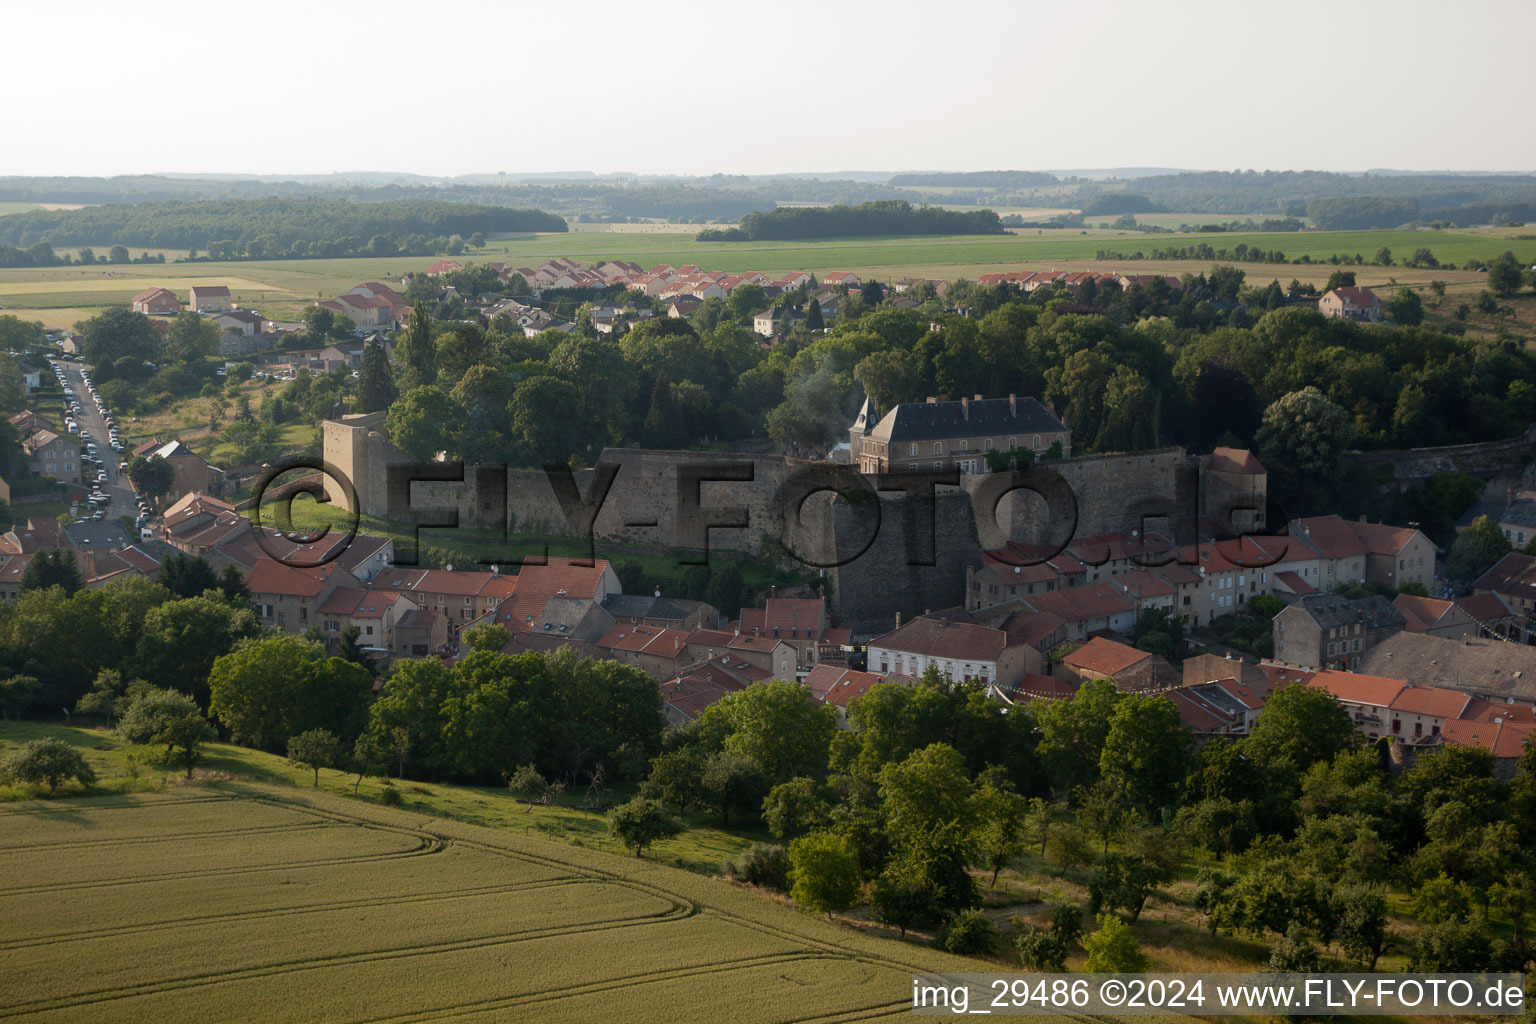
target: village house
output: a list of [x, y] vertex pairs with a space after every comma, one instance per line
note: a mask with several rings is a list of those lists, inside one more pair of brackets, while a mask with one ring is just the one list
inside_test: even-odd
[[805, 321], [805, 314], [792, 307], [775, 306], [756, 314], [753, 320], [753, 331], [766, 338], [785, 334], [795, 326], [803, 325]]
[[[1111, 582], [1103, 582], [1054, 591], [1021, 600], [1019, 604], [1031, 611], [1049, 614], [1064, 625], [1064, 639], [1084, 641], [1092, 634], [1101, 632], [1128, 633], [1135, 624], [1136, 603]], [[1038, 666], [1031, 666], [1029, 671], [1036, 671]]]
[[418, 607], [435, 611], [444, 617], [452, 634], [497, 608], [505, 600], [513, 595], [517, 587], [516, 578], [491, 572], [472, 572], [445, 570], [430, 570], [390, 567], [374, 577], [374, 585], [382, 589], [404, 594], [412, 599]]
[[1317, 306], [1324, 317], [1341, 318], [1360, 321], [1379, 322], [1384, 319], [1380, 301], [1368, 287], [1347, 286], [1333, 289], [1321, 297]]
[[210, 317], [213, 323], [218, 326], [221, 334], [233, 334], [249, 337], [260, 334], [266, 322], [262, 316], [252, 311], [243, 309], [231, 309]]
[[199, 313], [208, 313], [225, 311], [235, 308], [229, 287], [221, 285], [195, 285], [190, 288], [189, 308]]
[[793, 599], [770, 596], [763, 608], [744, 608], [740, 610], [739, 632], [785, 640], [796, 653], [796, 671], [802, 676], [818, 663], [820, 646], [831, 624], [824, 598], [804, 599]]
[[719, 614], [712, 606], [700, 601], [663, 598], [658, 590], [652, 595], [608, 594], [601, 603], [601, 607], [613, 620], [615, 624], [623, 623], [667, 627], [690, 631], [698, 627], [714, 628], [718, 623]]
[[1309, 668], [1357, 670], [1363, 655], [1388, 637], [1403, 630], [1406, 624], [1403, 616], [1383, 597], [1376, 595], [1367, 598], [1351, 599], [1331, 594], [1320, 594], [1304, 598], [1286, 608], [1274, 618], [1272, 628], [1275, 656], [1278, 661]]
[[28, 459], [29, 468], [34, 474], [51, 477], [62, 483], [80, 484], [82, 480], [82, 467], [79, 442], [73, 435], [55, 433], [46, 429], [39, 429], [24, 438], [22, 445]]
[[302, 633], [320, 621], [319, 611], [338, 587], [358, 588], [359, 581], [347, 571], [334, 563], [310, 568], [301, 568], [285, 565], [273, 559], [262, 559], [246, 574], [246, 585], [250, 591], [260, 625], [292, 634]]
[[361, 294], [347, 293], [332, 299], [320, 301], [319, 306], [330, 310], [339, 316], [346, 316], [359, 328], [386, 328], [390, 326], [392, 306], [389, 300], [380, 296], [366, 296]]
[[1507, 487], [1497, 500], [1491, 499], [1480, 500], [1469, 509], [1457, 520], [1456, 529], [1458, 533], [1467, 528], [1477, 517], [1486, 516], [1497, 525], [1513, 549], [1521, 549], [1536, 539], [1536, 491], [1517, 491], [1512, 487]]
[[1512, 552], [1503, 557], [1474, 583], [1474, 592], [1480, 594], [1497, 594], [1517, 614], [1529, 618], [1536, 610], [1536, 556]]
[[1478, 634], [1478, 625], [1465, 610], [1452, 601], [1406, 594], [1402, 594], [1393, 599], [1393, 606], [1405, 620], [1404, 629], [1411, 632], [1454, 638], [1469, 634]]
[[182, 305], [178, 297], [168, 289], [159, 286], [149, 288], [135, 296], [132, 302], [132, 312], [155, 316], [175, 316], [181, 312]]
[[173, 502], [192, 492], [198, 492], [216, 495], [222, 492], [224, 483], [224, 472], [177, 440], [163, 443], [157, 442], [147, 450], [135, 450], [148, 458], [159, 458], [167, 462], [172, 469], [173, 479], [171, 487], [164, 497]]
[[986, 399], [979, 395], [972, 399], [942, 402], [930, 396], [925, 403], [901, 403], [879, 418], [872, 400], [866, 400], [849, 432], [852, 459], [865, 474], [958, 468], [969, 473], [988, 473], [986, 458], [991, 451], [1029, 450], [1037, 460], [1057, 445], [1063, 458], [1071, 456], [1071, 431], [1056, 415], [1031, 396]]
[[1184, 685], [1165, 691], [1162, 695], [1170, 700], [1178, 710], [1182, 722], [1199, 740], [1215, 736], [1241, 736], [1249, 734], [1257, 723], [1266, 700], [1251, 688], [1231, 677], [1212, 681]]
[[353, 628], [358, 630], [357, 642], [362, 646], [381, 652], [392, 658], [396, 653], [394, 631], [398, 622], [411, 612], [425, 611], [411, 600], [395, 592], [354, 587], [337, 587], [319, 608], [319, 617], [324, 641], [330, 652], [335, 653], [345, 635]]
[[408, 307], [408, 302], [403, 296], [387, 285], [377, 282], [370, 281], [356, 286], [350, 290], [348, 294], [367, 299], [381, 299], [386, 303], [390, 315], [395, 316]]
[[1181, 677], [1164, 658], [1097, 635], [1061, 659], [1054, 668], [1056, 677], [1074, 687], [1095, 679], [1110, 679], [1121, 691], [1134, 692], [1164, 689], [1179, 685]]
[[687, 634], [675, 629], [624, 624], [615, 626], [595, 643], [600, 656], [639, 668], [658, 680], [674, 678], [679, 675], [680, 667], [691, 662], [687, 652]]
[[703, 710], [730, 693], [738, 692], [769, 677], [767, 673], [744, 662], [722, 655], [708, 660], [690, 664], [680, 670], [678, 675], [659, 684], [668, 726], [672, 728], [681, 728], [696, 720]]
[[882, 681], [882, 677], [875, 673], [855, 670], [822, 664], [811, 670], [806, 676], [804, 681], [815, 700], [836, 708], [838, 728], [849, 729], [848, 710], [852, 703], [869, 692], [874, 685]]
[[920, 676], [931, 666], [947, 678], [957, 681], [977, 680], [989, 686], [1007, 687], [1016, 684], [1026, 674], [1039, 669], [1041, 662], [1039, 652], [1027, 645], [1013, 642], [1006, 631], [966, 622], [951, 621], [946, 617], [918, 616], [868, 643], [868, 669], [883, 675], [896, 674]]

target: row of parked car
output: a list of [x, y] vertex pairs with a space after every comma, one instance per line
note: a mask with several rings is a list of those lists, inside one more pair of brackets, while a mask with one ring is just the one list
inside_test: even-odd
[[[91, 492], [86, 500], [93, 511], [90, 517], [99, 520], [105, 518], [112, 504], [112, 499], [105, 489], [111, 478], [95, 437], [79, 423], [83, 413], [80, 400], [58, 360], [50, 358], [49, 363], [62, 390], [66, 406], [66, 428], [70, 433], [78, 435], [82, 446], [81, 459], [82, 465], [95, 472]], [[114, 418], [103, 402], [87, 371], [81, 371], [81, 380], [90, 400], [97, 406], [107, 427], [109, 436], [106, 441], [115, 452], [122, 453], [126, 450]], [[148, 508], [148, 504], [140, 499], [140, 527], [142, 528]]]

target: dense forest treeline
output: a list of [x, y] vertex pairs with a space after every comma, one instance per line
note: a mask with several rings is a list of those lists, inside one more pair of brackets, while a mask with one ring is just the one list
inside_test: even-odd
[[1500, 213], [1511, 216], [1536, 204], [1536, 177], [1523, 175], [1388, 174], [1355, 175], [1313, 171], [1195, 172], [1137, 178], [1135, 190], [1167, 209], [1231, 214], [1274, 213], [1296, 216], [1310, 213], [1308, 204], [1322, 200], [1352, 199], [1393, 200], [1401, 205], [1391, 209], [1383, 206], [1373, 222], [1349, 225], [1368, 228], [1393, 227], [1405, 222], [1448, 220], [1458, 224], [1486, 223]]
[[1027, 171], [985, 171], [981, 172], [912, 172], [893, 175], [889, 180], [889, 184], [895, 186], [994, 188], [1010, 189], [1048, 187], [1059, 185], [1061, 180], [1051, 173]]
[[[447, 180], [378, 173], [284, 180], [142, 176], [107, 178], [0, 177], [0, 202], [123, 204], [244, 198], [347, 199], [357, 202], [422, 200], [544, 210], [567, 217], [603, 221], [654, 219], [692, 223], [729, 222], [780, 203], [853, 205], [891, 199], [979, 206], [1085, 204], [1129, 193], [1150, 206], [1101, 212], [1149, 212], [1156, 209], [1210, 213], [1307, 215], [1309, 202], [1363, 197], [1412, 204], [1413, 214], [1386, 224], [1387, 214], [1367, 227], [1391, 227], [1409, 220], [1471, 224], [1496, 220], [1536, 220], [1536, 176], [1376, 173], [1360, 175], [1305, 171], [1163, 173], [1139, 178], [1130, 183], [1087, 181], [1031, 171], [985, 171], [894, 174], [887, 182], [798, 176], [764, 179], [729, 174], [692, 179], [583, 180], [580, 176], [494, 180], [482, 174]], [[1076, 189], [1072, 199], [1059, 195], [1062, 184]]]
[[532, 231], [558, 232], [568, 230], [562, 218], [538, 210], [413, 200], [361, 203], [338, 199], [268, 199], [177, 201], [87, 207], [75, 210], [35, 210], [0, 218], [0, 241], [26, 249], [40, 242], [62, 245], [120, 244], [152, 248], [207, 249], [212, 242], [231, 239], [244, 249], [255, 239], [267, 239], [272, 256], [285, 253], [296, 244], [356, 239], [353, 250], [380, 236], [399, 246], [413, 236], [428, 239], [441, 236]]
[[864, 236], [1002, 234], [1004, 230], [996, 213], [990, 210], [960, 212], [933, 207], [915, 207], [904, 200], [869, 201], [858, 206], [802, 207], [782, 207], [768, 211], [750, 213], [740, 219], [739, 229], [748, 240], [790, 240]]

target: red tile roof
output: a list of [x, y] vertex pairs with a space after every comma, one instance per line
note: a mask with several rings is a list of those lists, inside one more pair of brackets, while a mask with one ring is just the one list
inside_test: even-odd
[[594, 559], [591, 566], [578, 565], [576, 559], [549, 556], [545, 565], [523, 564], [517, 575], [517, 589], [519, 593], [553, 596], [562, 593], [568, 596], [598, 600], [604, 575], [609, 563], [603, 559]]
[[880, 674], [822, 665], [814, 668], [808, 673], [805, 682], [817, 700], [846, 709], [851, 702], [867, 693], [872, 686], [882, 681]]
[[1086, 621], [1134, 611], [1134, 604], [1111, 584], [1101, 582], [1029, 597], [1025, 599], [1029, 605], [1039, 612], [1049, 612], [1070, 623]]
[[1355, 521], [1346, 521], [1350, 529], [1360, 540], [1368, 553], [1394, 556], [1398, 555], [1420, 531], [1410, 527], [1397, 527], [1384, 524]]
[[1230, 474], [1261, 475], [1266, 474], [1266, 470], [1250, 450], [1226, 447], [1216, 447], [1207, 461], [1207, 471]]
[[324, 583], [335, 571], [334, 563], [322, 566], [299, 568], [286, 565], [269, 558], [264, 558], [257, 561], [246, 576], [247, 587], [254, 594], [269, 594], [311, 597], [317, 596], [324, 589]]
[[1050, 638], [1066, 625], [1065, 620], [1052, 612], [1019, 612], [1010, 616], [999, 626], [1008, 634], [1011, 643], [1037, 645]]
[[1078, 669], [1108, 677], [1132, 667], [1151, 657], [1148, 653], [1103, 637], [1095, 637], [1062, 659], [1062, 663]]
[[1424, 632], [1433, 627], [1455, 606], [1451, 601], [1406, 594], [1400, 594], [1392, 603], [1405, 620], [1405, 629], [1412, 632]]
[[1528, 599], [1536, 599], [1536, 557], [1511, 551], [1475, 582], [1474, 590], [1487, 591]]
[[1388, 708], [1407, 686], [1403, 681], [1357, 673], [1334, 670], [1326, 670], [1317, 673], [1307, 684], [1327, 691], [1340, 700]]
[[1300, 533], [1324, 558], [1342, 558], [1363, 555], [1367, 548], [1360, 537], [1343, 518], [1337, 515], [1296, 519], [1291, 523], [1293, 533]]
[[1491, 723], [1498, 721], [1529, 725], [1536, 724], [1536, 708], [1526, 705], [1495, 702], [1479, 698], [1472, 698], [1459, 716], [1462, 721], [1477, 721]]
[[1276, 573], [1276, 581], [1284, 584], [1291, 593], [1300, 596], [1306, 596], [1316, 593], [1316, 589], [1309, 584], [1296, 572], [1288, 570]]
[[1516, 615], [1500, 595], [1490, 592], [1456, 598], [1453, 602], [1476, 621], [1482, 623], [1496, 622]]
[[1471, 698], [1464, 692], [1437, 687], [1419, 687], [1409, 686], [1402, 690], [1389, 706], [1394, 710], [1411, 714], [1429, 715], [1444, 718], [1459, 718], [1467, 706]]
[[1456, 745], [1478, 746], [1488, 750], [1498, 759], [1512, 759], [1520, 757], [1536, 726], [1509, 722], [1497, 723], [1460, 720], [1452, 720], [1443, 723], [1441, 735], [1445, 743]]

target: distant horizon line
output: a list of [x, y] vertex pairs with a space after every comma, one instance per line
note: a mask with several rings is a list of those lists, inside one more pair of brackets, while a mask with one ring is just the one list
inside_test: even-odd
[[496, 178], [546, 180], [642, 178], [647, 179], [706, 179], [716, 175], [766, 180], [792, 178], [830, 180], [887, 178], [904, 174], [933, 174], [1042, 173], [1065, 177], [1145, 177], [1157, 175], [1220, 173], [1324, 173], [1348, 176], [1388, 175], [1407, 176], [1453, 175], [1458, 176], [1536, 176], [1536, 168], [1433, 168], [1375, 167], [1360, 169], [1289, 168], [1246, 168], [1232, 169], [1124, 165], [1115, 167], [939, 169], [787, 170], [764, 172], [713, 171], [709, 172], [566, 169], [562, 170], [473, 171], [454, 173], [431, 173], [393, 169], [355, 169], [339, 171], [199, 171], [165, 170], [124, 172], [108, 174], [49, 174], [0, 172], [0, 178], [112, 178], [157, 177], [188, 180], [244, 179], [343, 179], [355, 176], [407, 178], [435, 181]]

